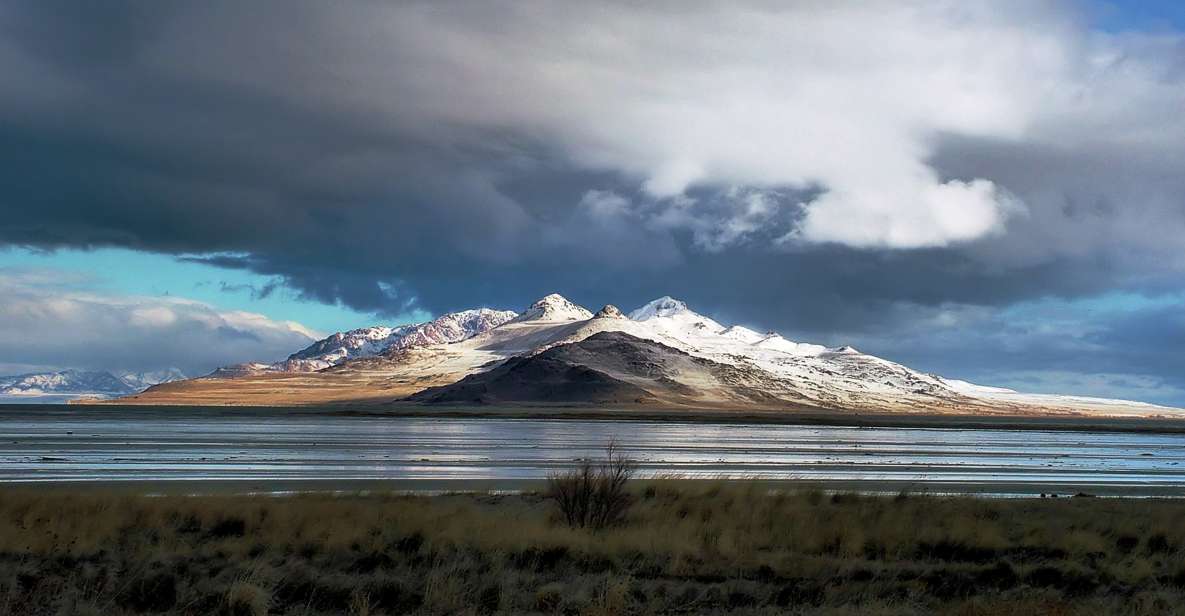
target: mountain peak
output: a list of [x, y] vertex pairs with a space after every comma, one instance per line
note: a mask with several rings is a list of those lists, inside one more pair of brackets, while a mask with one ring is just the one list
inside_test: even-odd
[[593, 314], [586, 309], [569, 301], [561, 295], [553, 293], [538, 300], [529, 306], [515, 321], [566, 321], [587, 320], [592, 318]]
[[611, 304], [607, 304], [598, 311], [594, 316], [594, 318], [616, 318], [621, 319], [625, 318], [624, 314], [615, 306]]
[[691, 312], [685, 303], [669, 296], [663, 296], [648, 303], [630, 313], [629, 317], [634, 320], [643, 321], [658, 317], [668, 317], [678, 314]]

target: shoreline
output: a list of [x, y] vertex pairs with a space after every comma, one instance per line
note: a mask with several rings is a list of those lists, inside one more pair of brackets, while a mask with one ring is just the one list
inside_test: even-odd
[[[51, 494], [124, 494], [132, 496], [253, 497], [325, 496], [362, 497], [410, 496], [425, 497], [457, 495], [506, 494], [523, 495], [543, 493], [548, 485], [545, 479], [229, 479], [187, 480], [146, 478], [137, 480], [60, 480], [0, 482], [0, 491]], [[1010, 499], [1073, 498], [1092, 497], [1123, 500], [1185, 500], [1185, 486], [1116, 485], [1064, 482], [1034, 483], [1011, 481], [984, 482], [824, 479], [760, 479], [740, 477], [673, 477], [661, 475], [656, 477], [639, 477], [631, 481], [637, 486], [658, 481], [695, 490], [708, 489], [715, 486], [752, 489], [773, 494], [818, 490], [828, 493], [855, 494], [872, 497], [907, 495], [952, 498]]]
[[310, 415], [376, 417], [554, 420], [669, 421], [683, 423], [824, 426], [879, 428], [1034, 430], [1141, 433], [1185, 434], [1185, 418], [1101, 417], [1084, 413], [1076, 415], [1008, 415], [908, 413], [879, 413], [828, 411], [656, 409], [589, 407], [500, 407], [468, 406], [430, 407], [414, 405], [333, 404], [300, 406], [198, 405], [124, 405], [107, 402], [99, 404], [46, 405], [0, 403], [0, 418], [7, 412], [57, 413], [124, 412], [135, 414], [165, 413], [170, 415], [197, 414], [207, 416], [256, 414]]

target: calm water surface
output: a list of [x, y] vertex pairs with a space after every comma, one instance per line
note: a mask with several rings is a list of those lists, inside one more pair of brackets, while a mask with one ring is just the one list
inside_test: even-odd
[[60, 409], [0, 410], [0, 482], [215, 480], [221, 481], [326, 482], [349, 480], [490, 480], [494, 482], [539, 479], [581, 457], [596, 456], [607, 439], [616, 438], [646, 473], [812, 480], [899, 489], [945, 489], [1017, 493], [1085, 489], [1132, 494], [1185, 494], [1185, 435], [1168, 434], [981, 429], [880, 428], [598, 420], [367, 417], [253, 412], [217, 413]]

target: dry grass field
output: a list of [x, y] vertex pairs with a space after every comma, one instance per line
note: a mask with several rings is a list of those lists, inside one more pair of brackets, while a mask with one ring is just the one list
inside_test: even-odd
[[646, 614], [739, 613], [914, 614], [1159, 614], [1185, 611], [1185, 502], [1102, 498], [992, 499], [906, 495], [883, 497], [832, 494], [813, 489], [775, 494], [747, 483], [695, 483], [673, 480], [635, 482], [630, 488], [633, 502], [623, 522], [599, 531], [568, 528], [553, 502], [540, 495], [472, 495], [145, 496], [97, 492], [77, 494], [11, 488], [0, 492], [0, 613], [107, 615], [147, 613], [259, 615], [268, 614]]

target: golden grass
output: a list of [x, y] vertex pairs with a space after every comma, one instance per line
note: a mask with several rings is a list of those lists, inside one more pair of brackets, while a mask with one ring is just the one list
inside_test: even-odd
[[264, 614], [523, 613], [598, 614], [647, 613], [772, 613], [1157, 614], [1183, 610], [1185, 594], [1185, 502], [1119, 499], [984, 499], [925, 496], [869, 497], [807, 489], [772, 494], [759, 483], [658, 480], [634, 484], [635, 503], [624, 523], [601, 531], [574, 530], [562, 523], [554, 505], [539, 496], [448, 495], [440, 496], [148, 497], [97, 493], [77, 495], [21, 490], [0, 491], [0, 614], [220, 613], [253, 616]]

